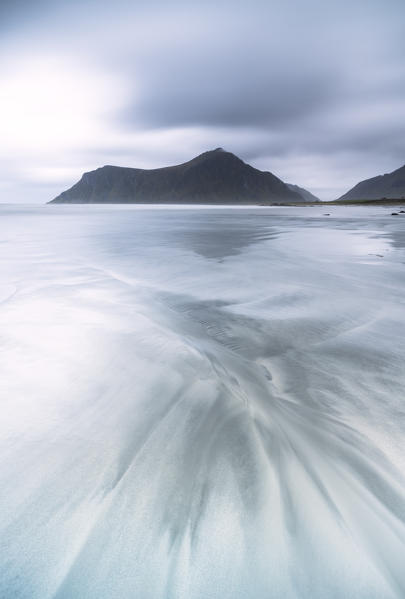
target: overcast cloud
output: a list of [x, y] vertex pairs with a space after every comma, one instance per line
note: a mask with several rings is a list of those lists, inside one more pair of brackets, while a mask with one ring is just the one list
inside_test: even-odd
[[0, 11], [0, 202], [47, 201], [75, 182], [84, 171], [106, 164], [151, 168], [184, 161], [207, 149], [222, 146], [261, 169], [270, 170], [285, 180], [305, 187], [323, 199], [333, 199], [364, 178], [391, 171], [405, 163], [405, 5], [403, 0], [279, 0], [240, 2], [151, 2], [64, 1], [3, 2]]

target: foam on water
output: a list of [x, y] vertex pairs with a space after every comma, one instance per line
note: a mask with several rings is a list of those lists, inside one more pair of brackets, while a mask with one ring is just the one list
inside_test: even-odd
[[71, 206], [21, 207], [2, 206], [0, 210], [0, 409], [0, 597], [74, 599], [139, 597], [143, 599], [402, 598], [405, 594], [404, 368], [405, 344], [403, 218], [391, 218], [389, 209], [333, 207], [325, 218], [325, 208], [191, 208]]

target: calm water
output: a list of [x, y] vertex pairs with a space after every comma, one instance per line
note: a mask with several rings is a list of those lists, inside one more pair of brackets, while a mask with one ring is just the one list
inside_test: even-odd
[[405, 397], [405, 215], [392, 217], [390, 208], [347, 207], [283, 208], [193, 208], [65, 206], [0, 206], [0, 596], [5, 598], [56, 599], [384, 599], [405, 597]]

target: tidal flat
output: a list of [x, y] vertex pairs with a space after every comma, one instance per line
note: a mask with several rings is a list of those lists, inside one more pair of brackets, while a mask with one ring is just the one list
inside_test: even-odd
[[83, 206], [1, 206], [0, 211], [0, 597], [26, 599], [397, 599], [405, 597], [405, 215], [393, 216], [386, 206], [241, 207]]

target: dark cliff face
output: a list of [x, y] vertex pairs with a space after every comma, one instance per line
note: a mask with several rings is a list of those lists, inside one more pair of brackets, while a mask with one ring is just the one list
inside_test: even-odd
[[70, 189], [60, 194], [52, 203], [249, 203], [298, 202], [305, 200], [298, 192], [292, 190], [279, 179], [269, 172], [262, 172], [245, 163], [233, 154], [219, 148], [212, 151], [206, 152], [187, 162], [176, 166], [149, 170], [108, 166], [84, 174], [81, 180]]
[[405, 199], [405, 165], [391, 173], [371, 178], [363, 181], [359, 183], [351, 189], [345, 194], [338, 199], [341, 200], [370, 200], [386, 198], [389, 199]]

